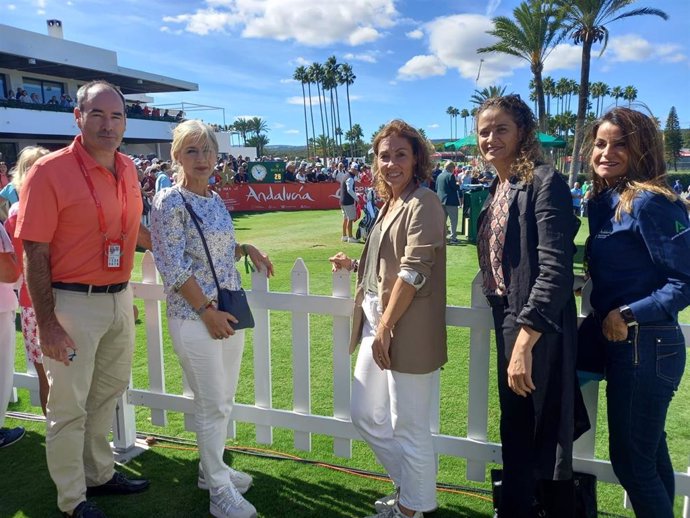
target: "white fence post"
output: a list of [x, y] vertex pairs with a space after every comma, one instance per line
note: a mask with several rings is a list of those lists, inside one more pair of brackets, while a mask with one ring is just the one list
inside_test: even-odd
[[[333, 316], [333, 376], [334, 418], [350, 422], [351, 368], [351, 361], [349, 351], [349, 344], [351, 321], [350, 316]], [[332, 295], [339, 298], [351, 298], [351, 285], [350, 274], [341, 269], [333, 274]], [[352, 458], [352, 441], [349, 439], [334, 437], [334, 454], [344, 458]]]
[[[269, 311], [265, 302], [268, 291], [268, 279], [264, 272], [253, 272], [252, 277], [252, 291], [249, 297], [255, 322], [255, 327], [253, 331], [254, 363], [255, 405], [263, 409], [272, 409], [271, 351], [270, 322]], [[273, 444], [272, 425], [257, 424], [256, 429], [256, 441], [265, 444]]]
[[[135, 286], [135, 296], [141, 296], [144, 300], [146, 327], [147, 356], [149, 380], [149, 390], [155, 393], [165, 394], [165, 373], [163, 347], [163, 335], [161, 310], [162, 306], [160, 297], [153, 297], [145, 290]], [[161, 284], [152, 253], [148, 250], [144, 255], [142, 262], [142, 284], [155, 286]], [[151, 423], [159, 426], [167, 426], [167, 418], [165, 410], [151, 409]]]
[[[311, 400], [310, 341], [310, 319], [308, 313], [295, 310], [292, 315], [293, 380], [293, 409], [296, 413], [307, 415], [311, 414]], [[309, 273], [302, 259], [298, 258], [295, 262], [292, 271], [292, 293], [296, 295], [309, 295]], [[294, 445], [297, 450], [311, 451], [311, 432], [294, 431]]]
[[[469, 401], [468, 406], [468, 438], [483, 442], [487, 440], [489, 380], [488, 376], [490, 356], [490, 332], [491, 326], [471, 326], [470, 335]], [[479, 309], [487, 311], [488, 305], [482, 291], [482, 279], [480, 271], [475, 277], [472, 283], [471, 309]], [[485, 481], [486, 463], [469, 459], [467, 460], [467, 479], [481, 482]]]
[[[135, 447], [136, 437], [136, 427], [134, 406], [127, 401], [128, 393], [126, 390], [117, 400], [116, 408], [112, 426], [113, 440], [113, 446], [116, 452], [126, 452]], [[130, 376], [130, 388], [132, 382]]]

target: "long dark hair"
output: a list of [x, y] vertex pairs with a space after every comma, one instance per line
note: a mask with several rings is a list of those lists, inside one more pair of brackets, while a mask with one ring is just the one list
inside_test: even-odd
[[665, 196], [671, 201], [677, 200], [678, 196], [668, 185], [666, 175], [667, 170], [664, 155], [663, 137], [654, 120], [649, 116], [639, 111], [624, 107], [615, 107], [594, 122], [588, 132], [584, 150], [590, 157], [589, 161], [593, 195], [596, 195], [608, 187], [604, 180], [595, 173], [591, 158], [599, 128], [607, 122], [620, 128], [626, 150], [629, 156], [628, 170], [614, 188], [620, 193], [620, 201], [615, 214], [616, 221], [620, 221], [622, 212], [631, 212], [633, 201], [639, 192], [648, 191]]

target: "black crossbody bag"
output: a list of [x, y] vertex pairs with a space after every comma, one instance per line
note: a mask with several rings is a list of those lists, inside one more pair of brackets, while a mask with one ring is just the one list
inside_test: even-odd
[[180, 191], [178, 191], [183, 200], [185, 207], [189, 214], [200, 236], [217, 289], [218, 305], [219, 310], [232, 314], [239, 322], [230, 324], [234, 330], [249, 328], [253, 328], [255, 324], [251, 310], [248, 303], [244, 289], [232, 290], [221, 288], [216, 273], [206, 241], [199, 222], [201, 219], [186, 200]]

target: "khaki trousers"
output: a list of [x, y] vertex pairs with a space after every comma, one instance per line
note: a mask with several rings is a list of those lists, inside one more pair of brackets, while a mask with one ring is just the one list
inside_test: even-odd
[[68, 367], [45, 356], [44, 364], [50, 387], [47, 405], [46, 455], [50, 474], [57, 488], [57, 502], [60, 510], [70, 512], [86, 498], [86, 486], [102, 485], [114, 475], [114, 461], [108, 438], [112, 423], [117, 399], [129, 385], [135, 334], [132, 305], [133, 301], [131, 287], [115, 294], [90, 294], [54, 289], [56, 317], [77, 346], [76, 356]]

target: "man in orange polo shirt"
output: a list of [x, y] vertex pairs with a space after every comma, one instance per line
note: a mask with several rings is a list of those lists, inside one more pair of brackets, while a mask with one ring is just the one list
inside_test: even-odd
[[150, 234], [140, 223], [142, 201], [135, 167], [130, 159], [117, 151], [125, 131], [125, 101], [118, 89], [103, 80], [82, 85], [77, 94], [76, 122], [81, 132], [70, 146], [42, 158], [34, 164], [23, 185], [16, 234], [24, 242], [28, 286], [35, 309], [45, 368], [50, 385], [47, 413], [46, 453], [49, 472], [57, 488], [57, 504], [66, 517], [101, 518], [106, 515], [85, 497], [100, 494], [127, 494], [145, 490], [149, 484], [147, 480], [130, 480], [114, 470], [113, 456], [107, 437], [110, 430], [117, 398], [123, 393], [129, 383], [135, 335], [131, 289], [128, 284], [137, 243], [150, 249]]

